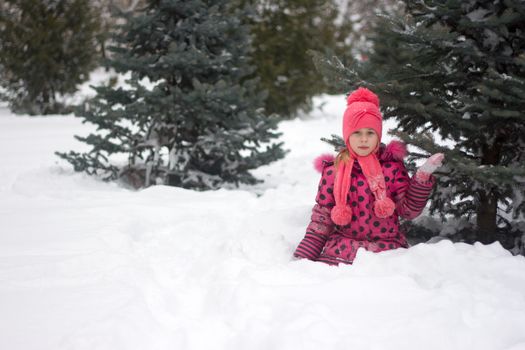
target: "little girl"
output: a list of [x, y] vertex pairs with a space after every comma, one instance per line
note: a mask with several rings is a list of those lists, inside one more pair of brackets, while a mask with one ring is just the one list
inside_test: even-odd
[[359, 248], [377, 252], [408, 246], [404, 233], [399, 230], [399, 216], [408, 219], [414, 219], [422, 212], [435, 181], [431, 174], [440, 166], [444, 156], [440, 153], [431, 156], [417, 171], [413, 179], [409, 178], [403, 160], [406, 153], [405, 144], [394, 140], [386, 147], [380, 144], [382, 132], [382, 116], [379, 110], [379, 101], [377, 96], [368, 89], [360, 88], [349, 95], [343, 119], [343, 136], [347, 147], [331, 161], [323, 161], [321, 168], [322, 174], [310, 223], [307, 228], [305, 236], [294, 253], [295, 257], [319, 261], [334, 265], [341, 263], [351, 264]]

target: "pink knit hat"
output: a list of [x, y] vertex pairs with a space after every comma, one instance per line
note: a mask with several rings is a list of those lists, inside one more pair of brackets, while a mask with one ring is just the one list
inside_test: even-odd
[[[377, 157], [377, 152], [381, 140], [382, 130], [382, 116], [379, 110], [379, 99], [374, 93], [365, 88], [359, 88], [348, 96], [347, 101], [347, 107], [344, 114], [343, 121], [343, 135], [347, 149], [349, 150], [350, 158], [348, 162], [339, 162], [336, 172], [334, 187], [334, 191], [335, 205], [331, 212], [331, 217], [333, 222], [338, 225], [348, 225], [351, 221], [352, 215], [352, 211], [350, 207], [347, 203], [347, 198], [350, 185], [351, 173], [355, 159], [358, 161], [366, 178], [371, 191], [375, 196], [374, 212], [378, 218], [385, 218], [393, 214], [395, 205], [391, 199], [386, 196], [386, 186], [380, 163]], [[348, 141], [349, 136], [355, 131], [362, 128], [370, 128], [374, 129], [379, 138], [376, 148], [368, 155], [363, 157], [356, 154], [352, 149]]]

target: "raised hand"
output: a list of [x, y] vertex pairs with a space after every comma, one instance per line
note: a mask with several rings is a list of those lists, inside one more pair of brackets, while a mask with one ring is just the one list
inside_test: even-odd
[[441, 166], [444, 159], [444, 153], [436, 153], [428, 158], [425, 162], [416, 172], [415, 177], [416, 181], [421, 182], [426, 182], [434, 171]]

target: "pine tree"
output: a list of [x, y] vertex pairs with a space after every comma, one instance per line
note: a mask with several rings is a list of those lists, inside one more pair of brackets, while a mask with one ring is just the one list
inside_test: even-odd
[[[117, 88], [105, 86], [96, 88], [97, 95], [78, 113], [85, 121], [97, 125], [97, 133], [77, 138], [91, 146], [91, 151], [84, 153], [71, 152], [58, 154], [73, 164], [76, 170], [98, 175], [107, 180], [121, 179], [138, 187], [162, 184], [199, 189], [215, 189], [228, 183], [237, 185], [241, 183], [253, 184], [259, 181], [248, 171], [285, 156], [280, 144], [271, 143], [279, 135], [275, 130], [278, 119], [265, 116], [263, 105], [266, 94], [258, 89], [257, 80], [245, 78], [254, 71], [248, 59], [251, 51], [249, 28], [240, 22], [245, 10], [229, 8], [227, 0], [152, 0], [138, 13], [127, 15], [127, 20], [114, 39], [119, 45], [112, 48], [113, 53], [109, 65], [118, 72], [131, 72], [131, 78], [127, 81], [128, 87]], [[123, 154], [127, 159], [126, 164], [119, 163]]]
[[343, 19], [342, 24], [345, 29], [341, 34], [345, 34], [337, 39], [339, 41], [344, 41], [351, 52], [351, 55], [339, 56], [343, 61], [349, 57], [360, 57], [365, 58], [372, 44], [370, 39], [374, 32], [380, 19], [377, 13], [387, 13], [393, 16], [401, 15], [405, 9], [403, 3], [397, 0], [379, 0], [357, 1], [347, 0], [345, 1], [338, 1], [340, 16]]
[[1, 98], [9, 101], [11, 109], [17, 113], [28, 113], [34, 115], [67, 112], [57, 101], [57, 95], [75, 92], [77, 85], [86, 80], [96, 61], [95, 36], [99, 28], [99, 15], [90, 5], [89, 0], [5, 0], [0, 5], [0, 84], [6, 91]]
[[101, 23], [100, 24], [100, 30], [97, 35], [96, 38], [98, 45], [98, 50], [103, 61], [109, 57], [107, 57], [106, 46], [111, 45], [110, 41], [113, 28], [122, 18], [120, 16], [113, 14], [116, 12], [131, 12], [138, 8], [144, 7], [147, 2], [146, 0], [91, 0], [90, 3], [100, 14]]
[[[437, 187], [431, 199], [430, 213], [439, 212], [444, 220], [449, 216], [475, 219], [471, 230], [458, 236], [459, 240], [489, 243], [498, 240], [506, 247], [522, 244], [518, 222], [523, 220], [525, 212], [525, 166], [525, 37], [525, 3], [520, 0], [499, 1], [406, 0], [407, 18], [386, 18], [375, 37], [373, 49], [367, 62], [355, 62], [348, 68], [331, 59], [317, 55], [317, 65], [347, 90], [362, 85], [370, 87], [380, 96], [385, 118], [395, 117], [399, 122], [396, 135], [420, 150], [411, 154], [411, 162], [436, 152], [443, 152], [446, 156], [446, 164], [439, 173]], [[437, 142], [431, 133], [437, 133], [445, 142]]]
[[257, 69], [255, 73], [261, 80], [262, 87], [270, 93], [265, 105], [268, 113], [275, 113], [284, 118], [291, 118], [296, 116], [299, 111], [309, 111], [312, 106], [312, 97], [320, 94], [329, 92], [329, 86], [323, 82], [322, 77], [315, 69], [311, 57], [306, 53], [310, 49], [329, 52], [343, 55], [350, 51], [349, 44], [344, 41], [351, 30], [346, 17], [341, 16], [341, 10], [336, 1], [314, 0], [294, 0], [290, 1], [278, 0], [238, 0], [242, 3], [253, 3], [256, 10], [255, 15], [250, 23], [253, 29], [254, 37], [254, 63]]

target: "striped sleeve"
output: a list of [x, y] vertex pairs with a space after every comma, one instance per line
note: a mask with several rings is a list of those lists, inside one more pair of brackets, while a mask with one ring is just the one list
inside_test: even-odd
[[312, 260], [317, 259], [323, 248], [328, 236], [331, 232], [334, 226], [330, 217], [330, 209], [326, 207], [316, 204], [312, 210], [311, 221], [306, 230], [305, 237], [301, 240], [293, 255], [298, 258], [304, 258]]
[[406, 169], [402, 163], [396, 174], [394, 182], [396, 184], [395, 195], [396, 208], [399, 215], [406, 219], [411, 220], [420, 215], [425, 207], [433, 188], [436, 179], [432, 176], [426, 181], [421, 183], [416, 181], [415, 178], [409, 178]]

